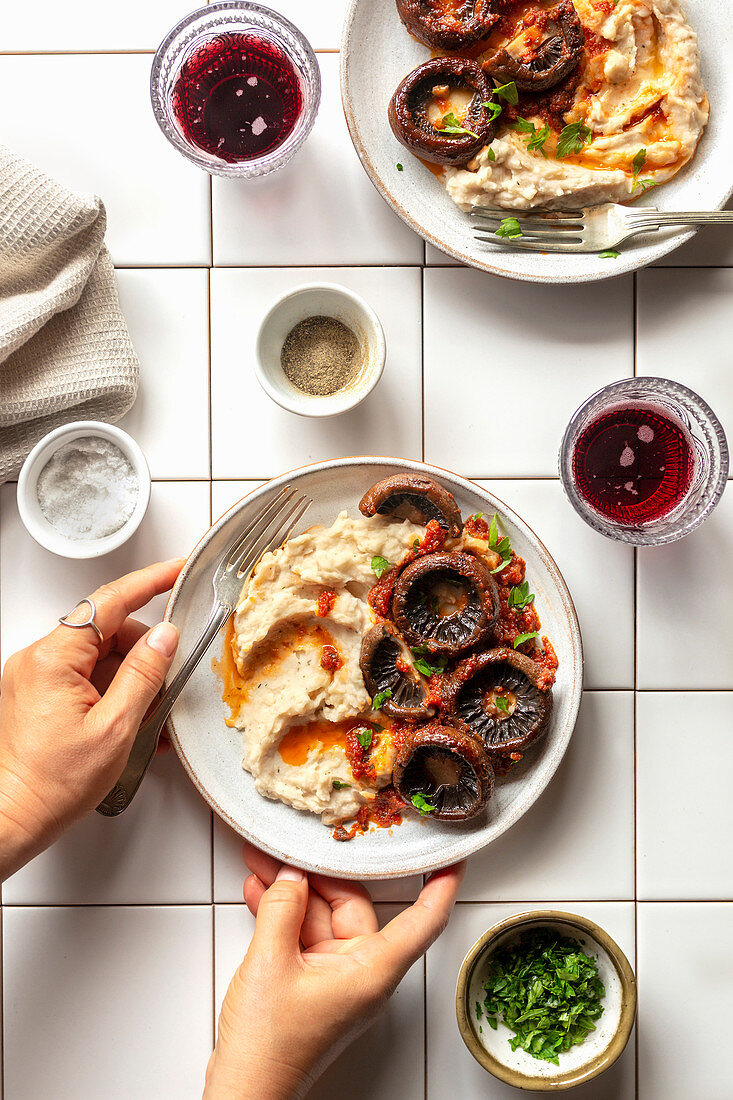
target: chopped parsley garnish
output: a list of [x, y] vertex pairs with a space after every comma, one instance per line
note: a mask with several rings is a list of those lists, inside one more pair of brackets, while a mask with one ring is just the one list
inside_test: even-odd
[[402, 164], [398, 162], [396, 165], [397, 171], [401, 172], [404, 170]]
[[538, 637], [538, 631], [533, 631], [535, 632], [531, 632], [519, 635], [513, 642], [513, 648], [516, 650], [518, 646], [534, 638]]
[[508, 601], [508, 607], [522, 610], [533, 602], [535, 598], [534, 594], [529, 592], [529, 583], [526, 580], [519, 585], [512, 588], [509, 594]]
[[435, 811], [435, 807], [422, 793], [418, 792], [411, 797], [411, 801], [414, 807], [418, 810], [421, 815], [425, 816]]
[[386, 700], [392, 697], [392, 690], [388, 688], [383, 691], [378, 693], [373, 697], [372, 704], [372, 709], [378, 710]]
[[448, 112], [441, 121], [441, 126], [436, 128], [438, 132], [459, 135], [467, 135], [478, 139], [478, 135], [464, 127], [453, 112]]
[[483, 512], [478, 512], [470, 515], [466, 520], [479, 520], [483, 518]]
[[372, 729], [368, 727], [360, 727], [356, 732], [356, 736], [359, 743], [363, 749], [367, 749], [371, 746], [374, 734]]
[[491, 122], [495, 121], [501, 114], [503, 109], [501, 105], [492, 101], [488, 101], [481, 104], [488, 109]]
[[519, 238], [523, 236], [518, 220], [514, 217], [503, 218], [498, 229], [496, 230], [495, 235], [499, 237], [511, 240]]
[[621, 254], [616, 250], [606, 250], [606, 251], [599, 253], [599, 258], [605, 259], [618, 258]]
[[426, 647], [422, 646], [417, 646], [410, 651], [418, 658], [414, 663], [414, 666], [417, 671], [428, 678], [437, 673], [444, 671], [447, 661], [447, 657], [443, 656], [437, 656], [432, 658], [434, 663], [430, 663], [424, 655], [427, 651]]
[[538, 130], [535, 125], [522, 117], [518, 117], [513, 127], [516, 131], [530, 135], [527, 144], [528, 150], [532, 152], [540, 152], [543, 156], [548, 157], [544, 150], [544, 145], [550, 135], [550, 127], [546, 124]]
[[512, 81], [504, 85], [500, 86], [494, 88], [494, 95], [504, 99], [508, 103], [515, 106], [518, 102], [518, 92], [516, 84]]
[[416, 537], [413, 542], [412, 547], [413, 550], [417, 550], [419, 548], [420, 544], [420, 539]]
[[559, 160], [573, 153], [579, 153], [588, 142], [592, 130], [580, 121], [564, 126], [559, 136], [556, 154]]
[[492, 148], [488, 147], [486, 155], [488, 160], [492, 161], [496, 160], [495, 154]]
[[385, 558], [376, 554], [371, 560], [371, 569], [379, 580], [391, 567], [391, 563]]
[[494, 703], [497, 709], [508, 715], [510, 713], [508, 700], [504, 696], [498, 695], [494, 699]]
[[646, 148], [641, 148], [634, 157], [632, 161], [633, 180], [632, 193], [640, 187], [645, 191], [657, 185], [651, 178], [644, 179], [640, 179], [640, 174], [646, 163]]
[[510, 562], [512, 557], [512, 550], [507, 536], [500, 538], [499, 533], [496, 513], [493, 514], [489, 530], [488, 541], [489, 547], [501, 557], [501, 564], [491, 571], [493, 573], [498, 573], [504, 570]]
[[[559, 1065], [559, 1055], [582, 1043], [595, 1027], [604, 1010], [605, 988], [599, 976], [596, 961], [584, 952], [577, 941], [560, 936], [545, 927], [525, 933], [516, 943], [498, 949], [492, 954], [483, 988], [486, 994], [483, 1004], [483, 1012], [489, 1025], [496, 1031], [499, 1019], [515, 1034], [508, 1041], [513, 1052], [520, 1048], [536, 1059]], [[477, 1003], [477, 1019], [481, 1019], [480, 1007]]]
[[332, 784], [333, 789], [338, 790], [347, 789], [351, 789], [351, 784], [337, 779], [333, 779]]

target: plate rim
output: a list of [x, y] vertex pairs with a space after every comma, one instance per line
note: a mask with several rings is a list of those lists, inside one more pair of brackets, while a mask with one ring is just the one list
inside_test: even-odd
[[[342, 105], [350, 137], [361, 164], [371, 182], [382, 198], [405, 224], [427, 243], [466, 266], [503, 278], [540, 285], [573, 285], [600, 282], [630, 274], [656, 263], [694, 238], [698, 230], [692, 229], [680, 232], [654, 246], [656, 253], [647, 259], [635, 258], [633, 253], [621, 254], [621, 263], [615, 262], [613, 269], [579, 275], [531, 274], [504, 269], [494, 262], [484, 261], [446, 243], [421, 226], [396, 199], [374, 165], [360, 137], [353, 107], [347, 73], [352, 57], [352, 39], [353, 25], [360, 5], [370, 0], [351, 0], [344, 19], [339, 51], [339, 70]], [[733, 195], [733, 182], [715, 209], [722, 210]]]
[[550, 552], [531, 526], [499, 497], [480, 486], [475, 481], [453, 471], [417, 460], [390, 456], [360, 455], [320, 461], [297, 467], [254, 487], [214, 521], [192, 549], [168, 597], [164, 615], [164, 621], [172, 621], [186, 581], [211, 540], [240, 508], [256, 494], [274, 491], [305, 474], [372, 465], [393, 466], [455, 480], [471, 493], [483, 493], [495, 500], [516, 525], [529, 535], [559, 591], [569, 625], [571, 648], [575, 656], [576, 674], [568, 683], [568, 715], [562, 740], [557, 744], [553, 759], [548, 760], [545, 780], [522, 805], [521, 810], [508, 814], [499, 831], [487, 842], [482, 842], [480, 832], [463, 839], [461, 854], [457, 857], [453, 852], [446, 858], [428, 859], [418, 866], [410, 864], [398, 869], [377, 872], [341, 869], [336, 872], [315, 862], [294, 858], [275, 844], [253, 836], [222, 808], [197, 775], [182, 746], [175, 727], [174, 712], [168, 717], [166, 727], [169, 739], [190, 781], [207, 804], [236, 834], [280, 861], [293, 864], [308, 872], [335, 874], [341, 878], [361, 881], [398, 879], [434, 871], [477, 853], [496, 841], [524, 816], [544, 792], [554, 777], [564, 757], [575, 729], [582, 699], [584, 678], [584, 655], [581, 631], [574, 603], [563, 575]]

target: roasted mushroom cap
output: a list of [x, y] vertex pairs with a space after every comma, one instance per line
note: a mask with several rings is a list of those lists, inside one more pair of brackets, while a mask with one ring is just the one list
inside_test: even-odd
[[434, 520], [453, 537], [458, 537], [463, 529], [460, 511], [451, 493], [430, 478], [418, 474], [403, 473], [384, 478], [370, 488], [359, 503], [359, 509], [367, 518], [379, 513], [426, 525], [430, 520]]
[[392, 602], [392, 616], [399, 631], [410, 645], [424, 645], [429, 653], [451, 655], [459, 654], [476, 645], [488, 635], [498, 616], [499, 599], [497, 586], [487, 566], [471, 554], [454, 551], [429, 554], [409, 564], [401, 573], [393, 589]]
[[445, 692], [449, 712], [466, 726], [474, 736], [481, 738], [489, 752], [504, 755], [524, 750], [546, 732], [552, 708], [552, 693], [548, 690], [541, 690], [538, 685], [542, 669], [537, 663], [525, 655], [505, 647], [466, 658], [455, 670]]
[[494, 0], [397, 0], [397, 11], [403, 23], [412, 35], [427, 46], [450, 51], [459, 51], [473, 44], [489, 34], [500, 15], [493, 13]]
[[[448, 165], [465, 164], [494, 138], [497, 123], [492, 118], [488, 105], [493, 94], [492, 84], [481, 67], [475, 62], [460, 58], [435, 58], [419, 66], [400, 83], [389, 104], [388, 115], [391, 127], [398, 140], [415, 155], [431, 162]], [[456, 133], [446, 129], [451, 123], [451, 114], [456, 121], [460, 120], [460, 132]], [[458, 98], [464, 103], [461, 111], [450, 105]]]
[[515, 58], [504, 48], [498, 50], [484, 60], [483, 67], [493, 78], [502, 83], [514, 82], [519, 90], [534, 92], [544, 91], [558, 84], [575, 68], [583, 55], [585, 44], [584, 32], [572, 0], [563, 0], [558, 5], [547, 12], [548, 20], [547, 25], [552, 31], [530, 54], [525, 50], [521, 58]]
[[388, 689], [392, 693], [381, 705], [380, 709], [394, 718], [426, 721], [433, 713], [433, 708], [427, 705], [428, 687], [425, 681], [406, 660], [406, 654], [395, 628], [389, 623], [378, 623], [364, 635], [361, 648], [360, 665], [366, 688], [372, 698]]
[[493, 793], [494, 785], [494, 774], [486, 751], [476, 739], [451, 727], [435, 725], [418, 727], [400, 750], [393, 771], [393, 783], [399, 795], [406, 803], [414, 805], [432, 819], [457, 821], [472, 818], [484, 808]]

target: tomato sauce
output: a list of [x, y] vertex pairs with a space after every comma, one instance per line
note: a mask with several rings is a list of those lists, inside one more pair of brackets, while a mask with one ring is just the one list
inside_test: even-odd
[[373, 803], [360, 809], [355, 820], [347, 827], [342, 825], [335, 828], [332, 834], [334, 839], [342, 842], [352, 840], [356, 836], [365, 834], [371, 825], [382, 828], [389, 828], [401, 824], [404, 804], [397, 794], [393, 787], [390, 785], [379, 791]]
[[322, 618], [327, 617], [333, 608], [337, 598], [336, 592], [329, 590], [325, 590], [319, 594], [317, 602], [317, 615]]
[[333, 673], [339, 670], [343, 665], [343, 661], [336, 646], [328, 644], [323, 647], [320, 661], [321, 667], [325, 670]]

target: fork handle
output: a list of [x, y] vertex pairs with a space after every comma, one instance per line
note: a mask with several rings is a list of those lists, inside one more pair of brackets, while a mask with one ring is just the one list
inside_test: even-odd
[[733, 211], [695, 212], [667, 212], [651, 211], [647, 214], [640, 211], [634, 211], [634, 229], [643, 227], [650, 228], [679, 225], [696, 225], [700, 226], [718, 224], [733, 224]]
[[130, 805], [153, 759], [163, 727], [184, 687], [223, 624], [231, 613], [231, 607], [217, 600], [201, 635], [176, 675], [150, 714], [139, 727], [123, 772], [115, 786], [97, 807], [97, 812], [106, 817], [116, 817]]

